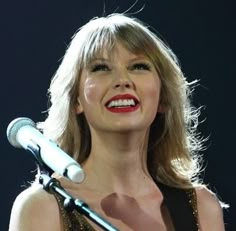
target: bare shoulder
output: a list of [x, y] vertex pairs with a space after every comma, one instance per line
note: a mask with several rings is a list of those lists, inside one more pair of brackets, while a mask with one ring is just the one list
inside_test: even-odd
[[199, 218], [200, 226], [202, 231], [214, 231], [223, 231], [225, 230], [224, 226], [223, 215], [222, 207], [216, 195], [206, 187], [205, 186], [201, 186], [196, 188], [197, 199], [197, 203]]
[[46, 231], [61, 230], [60, 226], [59, 211], [55, 197], [44, 190], [41, 185], [35, 184], [25, 190], [18, 195], [13, 204], [10, 218], [9, 231], [25, 231], [32, 230], [37, 231], [42, 230]]

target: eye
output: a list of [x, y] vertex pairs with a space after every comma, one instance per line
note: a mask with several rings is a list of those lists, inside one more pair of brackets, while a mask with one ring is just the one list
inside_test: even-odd
[[146, 63], [138, 63], [134, 64], [131, 68], [133, 70], [147, 70], [147, 71], [151, 70], [151, 65]]
[[91, 72], [106, 71], [110, 71], [110, 69], [107, 64], [96, 64], [92, 66], [91, 71]]

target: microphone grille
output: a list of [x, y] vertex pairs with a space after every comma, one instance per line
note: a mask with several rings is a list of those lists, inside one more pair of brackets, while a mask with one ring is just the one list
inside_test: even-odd
[[21, 146], [18, 141], [17, 138], [17, 134], [20, 129], [25, 126], [31, 126], [35, 128], [36, 126], [35, 122], [34, 122], [30, 119], [26, 117], [19, 117], [10, 122], [10, 123], [7, 128], [7, 132], [6, 132], [8, 140], [12, 146], [19, 148], [21, 148]]

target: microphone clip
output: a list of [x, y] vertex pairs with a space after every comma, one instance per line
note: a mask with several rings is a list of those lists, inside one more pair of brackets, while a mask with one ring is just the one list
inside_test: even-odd
[[47, 166], [44, 162], [41, 156], [41, 149], [39, 145], [34, 143], [35, 142], [31, 142], [27, 147], [27, 151], [31, 152], [33, 155], [35, 161], [40, 173], [50, 175], [53, 173], [52, 169]]

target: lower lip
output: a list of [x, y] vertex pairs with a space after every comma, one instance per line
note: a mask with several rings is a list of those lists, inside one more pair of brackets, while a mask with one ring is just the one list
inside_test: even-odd
[[113, 108], [107, 108], [108, 111], [115, 113], [127, 113], [136, 111], [139, 107], [139, 105], [137, 105], [133, 107], [127, 107]]

